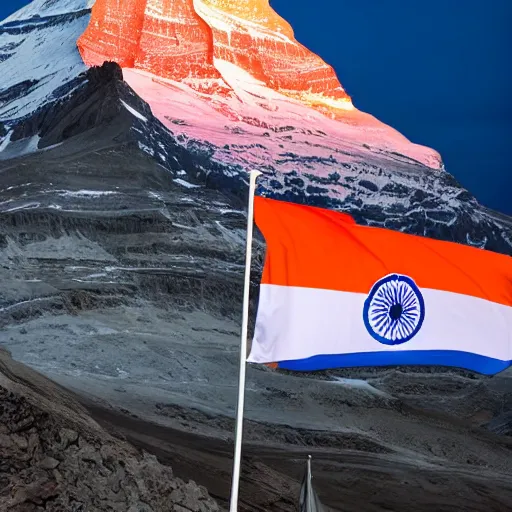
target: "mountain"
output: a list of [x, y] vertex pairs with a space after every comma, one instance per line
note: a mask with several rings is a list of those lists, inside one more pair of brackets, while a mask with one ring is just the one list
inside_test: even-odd
[[194, 1], [190, 0], [157, 2], [142, 0], [120, 3], [114, 0], [100, 0], [95, 3], [89, 28], [79, 39], [78, 46], [87, 65], [100, 65], [106, 60], [114, 60], [124, 67], [147, 71], [159, 77], [186, 82], [189, 86], [212, 91], [206, 81], [221, 79], [226, 94], [234, 89], [228, 85], [237, 73], [249, 73], [254, 81], [263, 83], [274, 90], [309, 102], [344, 110], [351, 107], [350, 99], [343, 89], [332, 68], [295, 41], [292, 28], [270, 8], [268, 1], [255, 0], [247, 2]]
[[[26, 130], [41, 113], [77, 91], [87, 64], [101, 64], [105, 60], [116, 60], [123, 68], [123, 79], [148, 104], [159, 127], [158, 141], [149, 141], [146, 129], [138, 132], [139, 146], [177, 176], [201, 185], [206, 178], [224, 188], [228, 182], [236, 183], [249, 167], [263, 170], [259, 194], [339, 209], [352, 213], [358, 222], [464, 243], [510, 254], [512, 250], [511, 219], [483, 207], [446, 172], [437, 152], [411, 143], [399, 133], [354, 107], [330, 67], [295, 41], [291, 27], [271, 10], [267, 2], [146, 1], [136, 0], [122, 2], [102, 0], [95, 3], [91, 14], [89, 1], [77, 0], [61, 2], [34, 2], [6, 20], [0, 27], [0, 70], [4, 69], [0, 95], [0, 121], [4, 123], [3, 159], [34, 150], [38, 134]], [[194, 174], [168, 156], [162, 148], [176, 143], [207, 164]], [[250, 58], [241, 55], [240, 47], [250, 48]], [[22, 138], [14, 132], [19, 125], [25, 126]], [[304, 91], [305, 82], [314, 84]], [[212, 176], [212, 169], [222, 169]]]
[[[288, 25], [268, 12], [268, 2], [156, 1], [95, 2], [80, 0], [35, 1], [0, 24], [0, 344], [11, 350], [13, 357], [99, 405], [128, 411], [115, 427], [147, 448], [162, 451], [177, 430], [195, 431], [198, 437], [173, 458], [169, 449], [165, 456], [200, 483], [217, 489], [220, 504], [228, 497], [233, 423], [237, 389], [240, 305], [242, 296], [248, 168], [262, 169], [258, 194], [348, 211], [359, 222], [469, 244], [512, 255], [512, 219], [485, 208], [446, 171], [436, 151], [414, 145], [396, 131], [355, 108], [327, 66], [293, 40]], [[509, 371], [491, 378], [449, 368], [361, 369], [300, 375], [253, 366], [248, 368], [246, 441], [251, 444], [243, 473], [241, 510], [294, 510], [294, 462], [301, 450], [314, 451], [323, 468], [315, 478], [322, 501], [336, 509], [359, 510], [443, 510], [506, 510], [512, 502], [509, 458], [512, 402]], [[307, 75], [317, 63], [319, 89], [304, 93], [284, 58], [296, 51], [291, 62]], [[265, 244], [258, 233], [254, 242], [251, 313], [253, 319]], [[278, 464], [270, 442], [289, 457]], [[126, 430], [135, 421], [147, 426], [135, 434]], [[196, 56], [179, 60], [180, 47]], [[248, 60], [239, 52], [242, 46], [252, 49]], [[157, 434], [155, 425], [175, 429]], [[279, 37], [288, 38], [284, 52]], [[236, 5], [254, 7], [232, 11]]]
[[[355, 145], [376, 143], [379, 151], [394, 150], [439, 170], [441, 160], [436, 152], [410, 143], [399, 133], [355, 109], [332, 69], [319, 58], [295, 41], [291, 27], [270, 8], [268, 1], [256, 0], [247, 2], [185, 1], [156, 2], [143, 0], [120, 3], [114, 0], [101, 0], [94, 5], [90, 24], [78, 41], [78, 46], [86, 65], [100, 65], [106, 60], [114, 60], [123, 67], [125, 80], [151, 107], [156, 116], [171, 129], [177, 130], [172, 121], [185, 122], [189, 127], [181, 132], [188, 137], [205, 138], [204, 129], [208, 128], [208, 141], [223, 145], [234, 136], [219, 128], [219, 123], [228, 123], [232, 131], [237, 127], [245, 131], [245, 137], [238, 137], [243, 144], [249, 137], [254, 140], [269, 137], [265, 143], [267, 154], [255, 155], [252, 165], [263, 166], [269, 158], [276, 160], [280, 153], [280, 140], [272, 135], [292, 126], [304, 135], [287, 146], [295, 147], [300, 155], [318, 154], [319, 158], [327, 156], [325, 148], [318, 148], [318, 135], [325, 130], [329, 154], [339, 148], [336, 139], [350, 139]], [[203, 113], [201, 127], [186, 106], [192, 104]], [[224, 155], [218, 153], [217, 158], [233, 163], [241, 162], [230, 154]], [[306, 170], [299, 164], [299, 171]]]

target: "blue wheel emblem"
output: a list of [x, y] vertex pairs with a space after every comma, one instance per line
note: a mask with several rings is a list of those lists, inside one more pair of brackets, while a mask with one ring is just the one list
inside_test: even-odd
[[421, 329], [425, 315], [425, 306], [423, 297], [418, 287], [410, 277], [393, 273], [381, 279], [374, 284], [364, 304], [363, 316], [365, 325], [370, 335], [379, 342], [388, 345], [396, 345], [404, 343], [412, 339]]

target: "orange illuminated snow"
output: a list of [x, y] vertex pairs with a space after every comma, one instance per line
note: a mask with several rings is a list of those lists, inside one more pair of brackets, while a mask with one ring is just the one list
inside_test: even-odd
[[100, 65], [106, 60], [116, 61], [123, 67], [142, 69], [158, 76], [179, 81], [188, 80], [198, 88], [209, 87], [213, 84], [219, 85], [222, 81], [220, 75], [213, 65], [213, 45], [211, 32], [208, 26], [195, 12], [192, 0], [97, 0], [92, 10], [92, 16], [88, 28], [78, 41], [78, 47], [86, 65]]
[[196, 13], [193, 7], [193, 0], [148, 0], [144, 14], [143, 27], [135, 66], [163, 77], [179, 80], [187, 78], [220, 78], [219, 74], [213, 66], [211, 33], [208, 26]]
[[[97, 0], [92, 10], [92, 16], [88, 28], [78, 41], [78, 47], [85, 63], [89, 65], [101, 65], [105, 60], [116, 61], [123, 67], [133, 67], [139, 47], [146, 1], [136, 0]], [[116, 6], [122, 4], [122, 13]]]
[[266, 83], [269, 87], [312, 104], [326, 100], [329, 105], [344, 108], [350, 106], [350, 99], [343, 89], [335, 74], [334, 70], [319, 57], [300, 44], [295, 40], [292, 27], [271, 8], [268, 0], [193, 0], [197, 12], [207, 21], [213, 32], [215, 58], [234, 64]]
[[106, 60], [117, 61], [122, 67], [140, 69], [161, 77], [185, 82], [195, 88], [206, 88], [210, 92], [228, 89], [222, 78], [229, 82], [229, 76], [222, 76], [236, 66], [271, 88], [308, 104], [326, 110], [352, 109], [352, 105], [331, 67], [320, 58], [295, 41], [292, 27], [271, 9], [268, 0], [96, 0], [88, 28], [78, 41], [78, 47], [85, 63], [89, 65], [100, 65]]

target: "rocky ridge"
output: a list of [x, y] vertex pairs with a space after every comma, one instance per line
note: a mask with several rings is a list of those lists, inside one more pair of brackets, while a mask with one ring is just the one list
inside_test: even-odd
[[[460, 186], [450, 174], [431, 170], [413, 163], [388, 162], [376, 160], [348, 164], [340, 162], [335, 158], [304, 157], [293, 153], [283, 153], [281, 159], [265, 164], [265, 174], [259, 180], [258, 193], [264, 196], [341, 210], [351, 214], [359, 224], [379, 226], [434, 238], [468, 244], [512, 255], [512, 221], [508, 217], [481, 206], [471, 194]], [[47, 149], [104, 121], [108, 123], [113, 114], [123, 116], [126, 133], [130, 133], [130, 140], [168, 171], [174, 179], [179, 178], [194, 186], [204, 186], [208, 189], [227, 192], [243, 199], [246, 193], [246, 168], [253, 167], [249, 162], [251, 155], [257, 154], [259, 143], [226, 146], [221, 151], [243, 156], [246, 166], [218, 157], [219, 148], [213, 144], [192, 138], [180, 132], [181, 126], [177, 119], [171, 119], [172, 130], [153, 115], [151, 108], [123, 79], [122, 71], [116, 64], [110, 63], [82, 74], [64, 87], [71, 92], [17, 121], [5, 123], [3, 148], [0, 159], [8, 159], [34, 151]], [[328, 177], [293, 169], [292, 161], [298, 166], [326, 166], [332, 170]], [[4, 202], [0, 210], [14, 206]], [[279, 169], [281, 164], [290, 170]], [[97, 108], [95, 102], [103, 107]]]

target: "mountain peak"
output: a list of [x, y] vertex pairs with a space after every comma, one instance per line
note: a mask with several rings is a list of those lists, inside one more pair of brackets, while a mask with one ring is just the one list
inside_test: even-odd
[[243, 69], [273, 89], [312, 105], [319, 104], [329, 105], [333, 108], [352, 109], [351, 100], [340, 83], [333, 69], [318, 56], [296, 41], [292, 27], [271, 8], [268, 0], [194, 0], [194, 5], [198, 14], [207, 22], [213, 33], [214, 49], [214, 58], [232, 63]]
[[[440, 155], [433, 149], [412, 143], [396, 130], [354, 107], [331, 67], [295, 40], [292, 27], [272, 10], [268, 0], [34, 0], [1, 24], [0, 64], [2, 93], [0, 100], [0, 121], [10, 126], [72, 90], [74, 79], [87, 68], [110, 60], [121, 65], [124, 80], [150, 107], [154, 115], [171, 133], [183, 140], [205, 142], [215, 153], [215, 159], [227, 164], [268, 170], [270, 163], [291, 171], [312, 173], [322, 179], [332, 174], [333, 157], [346, 165], [359, 162], [408, 167], [417, 165], [443, 172]], [[251, 147], [251, 152], [242, 153], [241, 147]], [[27, 55], [40, 65], [32, 66]], [[314, 166], [306, 162], [316, 158]]]
[[339, 82], [333, 69], [320, 58], [295, 40], [292, 27], [270, 7], [268, 0], [97, 0], [93, 8], [91, 21], [86, 31], [78, 40], [78, 47], [86, 65], [100, 65], [106, 60], [114, 60], [123, 67], [139, 69], [163, 78], [182, 81], [196, 89], [229, 94], [233, 71], [243, 71], [269, 88], [314, 107], [332, 110], [353, 109], [350, 99]]

